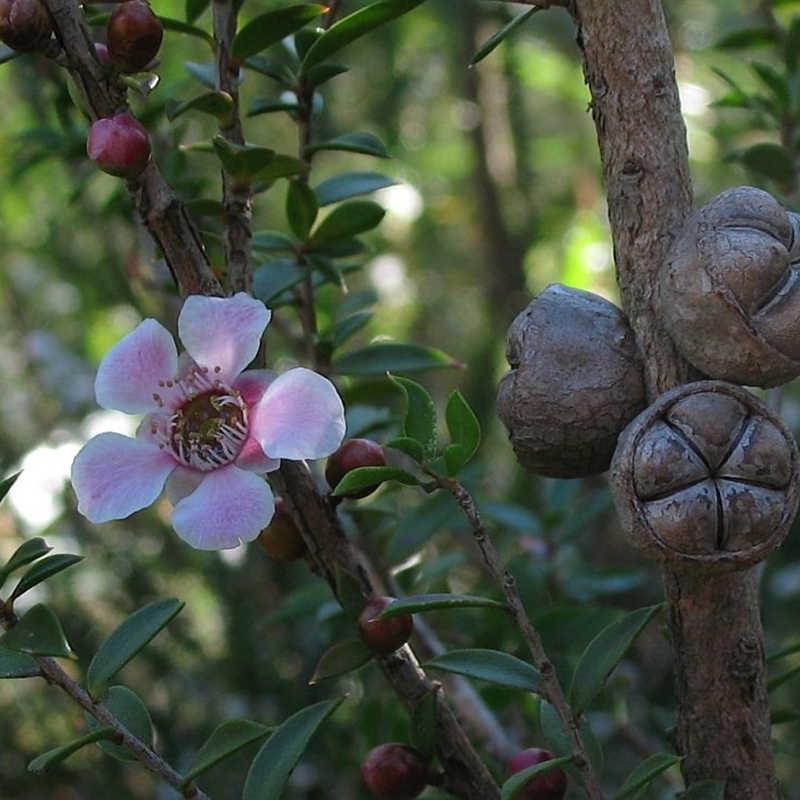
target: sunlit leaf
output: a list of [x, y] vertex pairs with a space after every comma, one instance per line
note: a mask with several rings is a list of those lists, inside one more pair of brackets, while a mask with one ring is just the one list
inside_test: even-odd
[[429, 392], [419, 384], [407, 378], [389, 375], [391, 382], [403, 395], [405, 402], [405, 408], [402, 429], [403, 436], [419, 442], [422, 452], [422, 461], [430, 461], [435, 455], [437, 443], [437, 416], [435, 404]]
[[601, 691], [609, 675], [627, 652], [633, 642], [654, 616], [661, 611], [662, 605], [655, 605], [630, 612], [603, 629], [589, 644], [580, 657], [573, 676], [569, 694], [571, 704], [574, 711], [581, 714]]
[[87, 745], [112, 738], [115, 734], [114, 728], [110, 726], [103, 726], [73, 741], [50, 750], [35, 758], [27, 764], [27, 768], [30, 772], [41, 774], [51, 767], [64, 761], [73, 754]]
[[[149, 712], [146, 706], [136, 693], [124, 686], [117, 685], [110, 688], [103, 704], [125, 728], [135, 737], [149, 747], [153, 745], [153, 723]], [[123, 761], [136, 761], [136, 756], [123, 746], [106, 740], [100, 740], [98, 745], [106, 754]], [[84, 715], [91, 732], [106, 727], [86, 711]]]
[[516, 16], [510, 21], [496, 32], [481, 46], [473, 57], [470, 62], [470, 66], [474, 66], [489, 55], [493, 51], [515, 30], [527, 21], [535, 12], [543, 10], [542, 6], [533, 6], [528, 10]]
[[246, 719], [236, 719], [224, 722], [216, 727], [194, 756], [184, 776], [183, 784], [184, 786], [201, 774], [223, 760], [238, 752], [243, 748], [262, 739], [269, 734], [270, 729], [263, 725]]
[[471, 648], [451, 651], [435, 657], [424, 664], [424, 669], [440, 670], [458, 674], [508, 688], [529, 692], [537, 692], [542, 686], [542, 677], [533, 665], [505, 652], [487, 649]]
[[109, 680], [147, 645], [183, 608], [184, 603], [175, 599], [164, 599], [150, 604], [136, 611], [121, 623], [103, 642], [90, 663], [87, 672], [87, 688], [92, 696], [97, 697], [103, 692]]
[[334, 208], [320, 223], [314, 231], [311, 237], [312, 245], [318, 247], [337, 240], [355, 236], [373, 229], [379, 225], [386, 213], [385, 209], [377, 203], [367, 200], [353, 200], [342, 204]]
[[25, 592], [56, 574], [83, 560], [82, 556], [67, 554], [57, 554], [45, 557], [29, 568], [20, 580], [10, 596], [9, 600], [14, 600]]
[[382, 342], [370, 345], [364, 348], [343, 354], [333, 360], [333, 370], [337, 375], [352, 376], [374, 376], [383, 375], [387, 372], [398, 373], [416, 372], [429, 369], [462, 366], [445, 353], [434, 348], [411, 343], [407, 344]]
[[68, 643], [60, 622], [51, 609], [41, 603], [30, 608], [22, 617], [16, 625], [0, 636], [0, 646], [15, 651], [32, 655], [59, 657], [73, 657], [73, 653]]
[[323, 206], [342, 201], [359, 195], [368, 194], [395, 184], [393, 180], [379, 173], [370, 171], [351, 171], [336, 175], [323, 181], [314, 189], [319, 205]]
[[320, 36], [309, 49], [302, 61], [302, 69], [306, 71], [334, 54], [349, 44], [383, 24], [408, 12], [421, 4], [424, 0], [380, 0], [358, 10], [338, 21]]
[[373, 134], [362, 132], [346, 134], [306, 147], [306, 153], [311, 154], [324, 150], [337, 150], [358, 153], [387, 159], [389, 155], [383, 143]]
[[309, 681], [309, 685], [315, 685], [325, 680], [341, 676], [357, 669], [372, 660], [372, 653], [360, 639], [353, 638], [340, 641], [332, 646], [321, 656]]
[[552, 758], [544, 762], [523, 769], [509, 777], [501, 786], [501, 800], [512, 800], [519, 794], [520, 790], [530, 782], [534, 777], [545, 774], [555, 769], [560, 768], [574, 760], [572, 756], [560, 756], [562, 757]]
[[232, 57], [241, 61], [266, 49], [299, 30], [309, 22], [323, 14], [327, 10], [326, 6], [319, 4], [301, 4], [269, 11], [254, 18], [241, 28], [235, 36], [231, 46]]
[[256, 756], [247, 774], [242, 794], [242, 800], [279, 800], [293, 771], [314, 734], [343, 701], [344, 697], [323, 701], [307, 707], [296, 713], [285, 721], [264, 744]]
[[681, 756], [665, 753], [655, 753], [640, 764], [629, 774], [614, 796], [614, 800], [623, 800], [630, 797], [644, 787], [649, 785], [659, 775], [682, 760]]
[[387, 618], [397, 616], [431, 611], [464, 608], [490, 608], [507, 611], [509, 607], [504, 603], [481, 596], [444, 593], [432, 593], [412, 596], [395, 600], [379, 614], [379, 618]]

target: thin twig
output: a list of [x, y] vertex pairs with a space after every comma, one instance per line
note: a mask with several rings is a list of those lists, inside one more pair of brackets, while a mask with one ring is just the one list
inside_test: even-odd
[[567, 732], [574, 757], [575, 765], [582, 775], [587, 795], [592, 800], [602, 800], [602, 791], [587, 755], [580, 730], [579, 721], [569, 707], [558, 679], [554, 667], [545, 650], [539, 633], [527, 615], [513, 576], [504, 565], [485, 527], [472, 497], [468, 490], [460, 482], [430, 473], [439, 486], [447, 490], [454, 498], [461, 512], [470, 525], [474, 539], [493, 578], [501, 587], [509, 609], [531, 654], [534, 663], [543, 678], [544, 689], [538, 693], [553, 706]]

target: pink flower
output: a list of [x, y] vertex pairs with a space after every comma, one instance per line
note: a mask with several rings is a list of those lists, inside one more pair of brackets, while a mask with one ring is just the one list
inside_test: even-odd
[[98, 368], [95, 390], [98, 403], [105, 408], [145, 415], [134, 438], [105, 432], [88, 441], [73, 460], [72, 483], [78, 499], [78, 510], [94, 524], [123, 518], [153, 503], [165, 488], [173, 506], [171, 522], [180, 537], [195, 548], [211, 550], [230, 548], [255, 539], [274, 514], [274, 498], [262, 474], [277, 469], [281, 459], [317, 459], [333, 453], [342, 441], [345, 426], [342, 403], [332, 383], [309, 369], [294, 368], [279, 376], [265, 370], [242, 371], [254, 358], [271, 315], [262, 303], [241, 292], [231, 298], [187, 297], [178, 320], [178, 334], [187, 351], [179, 356], [172, 335], [154, 319], [146, 319], [109, 351]]

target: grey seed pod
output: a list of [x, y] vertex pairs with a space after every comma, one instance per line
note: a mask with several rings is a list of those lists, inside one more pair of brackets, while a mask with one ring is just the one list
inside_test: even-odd
[[782, 384], [800, 374], [800, 216], [787, 212], [769, 193], [750, 187], [739, 187], [724, 192], [688, 219], [658, 275], [655, 305], [665, 327], [683, 357], [706, 376], [746, 385], [765, 387]]
[[679, 570], [700, 563], [713, 568], [743, 568], [761, 561], [780, 544], [790, 529], [800, 498], [797, 448], [793, 437], [782, 421], [751, 393], [733, 384], [708, 380], [684, 385], [661, 396], [629, 425], [620, 438], [609, 475], [610, 488], [621, 523], [632, 544], [651, 557]]
[[610, 302], [594, 294], [552, 283], [538, 294], [510, 326], [507, 338], [507, 359], [512, 370], [501, 379], [497, 401], [498, 414], [508, 431], [515, 454], [523, 467], [541, 475], [564, 478], [585, 476], [600, 473], [608, 468], [620, 431], [646, 405], [643, 375], [633, 335], [622, 312]]

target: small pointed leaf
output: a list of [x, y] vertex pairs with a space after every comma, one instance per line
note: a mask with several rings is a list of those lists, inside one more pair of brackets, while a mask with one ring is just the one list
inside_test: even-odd
[[481, 440], [481, 432], [480, 425], [476, 416], [462, 395], [458, 390], [454, 390], [448, 399], [445, 411], [445, 420], [452, 443], [444, 449], [444, 455], [448, 476], [452, 477], [460, 471], [472, 458], [477, 450]]
[[103, 642], [93, 658], [87, 670], [87, 688], [93, 697], [99, 696], [104, 690], [109, 680], [136, 655], [180, 612], [184, 604], [176, 599], [164, 599], [150, 604], [136, 611], [121, 623]]
[[82, 556], [70, 554], [56, 554], [42, 559], [29, 568], [20, 580], [10, 596], [9, 600], [14, 600], [25, 592], [56, 574], [83, 560]]
[[32, 655], [59, 657], [73, 657], [74, 655], [67, 641], [60, 622], [52, 610], [42, 604], [38, 604], [29, 609], [14, 627], [5, 632], [0, 638], [0, 646], [15, 651]]
[[288, 718], [272, 735], [264, 744], [253, 761], [247, 774], [242, 794], [242, 800], [279, 800], [294, 769], [315, 732], [336, 709], [345, 698], [344, 697], [323, 701], [307, 707]]
[[311, 240], [313, 245], [319, 247], [338, 240], [358, 235], [371, 230], [378, 226], [384, 217], [386, 212], [384, 208], [375, 202], [367, 200], [355, 200], [343, 203], [332, 210], [320, 223], [314, 231]]
[[379, 0], [338, 21], [320, 36], [308, 50], [302, 62], [302, 69], [306, 71], [326, 59], [354, 41], [383, 24], [408, 12], [421, 4], [424, 0]]
[[519, 793], [522, 788], [528, 784], [530, 780], [539, 775], [546, 774], [554, 769], [562, 767], [573, 760], [573, 756], [563, 756], [548, 760], [524, 769], [510, 776], [501, 786], [501, 800], [513, 800]]
[[[104, 705], [131, 734], [149, 747], [153, 745], [153, 723], [149, 712], [146, 706], [138, 695], [126, 687], [117, 685], [110, 687]], [[106, 754], [118, 760], [127, 761], [135, 761], [137, 757], [121, 745], [109, 741], [101, 740], [98, 745]], [[87, 712], [83, 715], [91, 731], [95, 731], [105, 726]]]
[[48, 751], [29, 762], [27, 768], [30, 772], [41, 774], [54, 765], [61, 763], [73, 754], [87, 745], [112, 738], [116, 733], [111, 726], [104, 726], [91, 732], [76, 740]]
[[389, 158], [388, 152], [382, 142], [372, 134], [363, 132], [346, 134], [306, 147], [306, 154], [311, 154], [324, 150], [334, 150], [358, 153], [383, 158]]
[[601, 691], [608, 677], [619, 661], [623, 658], [635, 639], [655, 615], [661, 611], [662, 605], [656, 605], [635, 610], [616, 620], [600, 632], [588, 645], [581, 656], [575, 670], [569, 692], [570, 702], [576, 714], [582, 713]]
[[235, 178], [249, 180], [257, 171], [265, 168], [275, 157], [275, 151], [267, 148], [251, 145], [236, 145], [227, 141], [224, 137], [217, 135], [212, 140], [213, 148], [226, 172]]
[[435, 456], [437, 443], [437, 417], [435, 404], [429, 392], [419, 384], [406, 378], [389, 375], [389, 379], [403, 395], [405, 400], [405, 411], [403, 423], [403, 435], [418, 442], [422, 449], [423, 461], [429, 461]]
[[396, 184], [395, 181], [379, 173], [370, 171], [353, 171], [338, 174], [321, 182], [314, 190], [320, 206], [323, 206], [349, 199], [359, 195], [369, 194], [376, 191]]
[[431, 593], [412, 596], [400, 599], [394, 601], [379, 614], [379, 618], [388, 618], [396, 616], [418, 613], [436, 610], [444, 610], [462, 608], [492, 608], [507, 611], [509, 607], [504, 603], [481, 596], [440, 593]]
[[201, 39], [213, 47], [214, 43], [214, 38], [204, 30], [188, 22], [163, 16], [159, 16], [159, 20], [163, 28], [174, 32], [186, 34]]
[[479, 679], [496, 685], [528, 692], [536, 692], [542, 687], [542, 677], [534, 666], [505, 652], [486, 649], [471, 648], [451, 651], [435, 657], [422, 665], [426, 669], [437, 669], [462, 675], [466, 677]]
[[325, 680], [343, 675], [358, 669], [372, 659], [372, 653], [360, 639], [353, 638], [337, 642], [324, 653], [317, 664], [313, 674], [309, 681], [309, 685], [315, 685]]
[[424, 454], [422, 446], [417, 440], [406, 436], [401, 436], [390, 440], [385, 443], [384, 447], [398, 450], [406, 454], [417, 463], [421, 463], [424, 459]]
[[257, 16], [241, 28], [234, 38], [231, 48], [233, 57], [239, 60], [243, 60], [264, 50], [304, 27], [307, 23], [325, 13], [326, 6], [319, 4], [302, 4], [276, 9]]
[[0, 588], [4, 584], [8, 576], [14, 571], [44, 556], [52, 549], [42, 538], [36, 537], [25, 542], [13, 553], [9, 560], [0, 571]]
[[233, 100], [230, 93], [214, 90], [202, 94], [186, 101], [171, 99], [167, 102], [165, 109], [167, 118], [171, 121], [192, 110], [198, 111], [213, 116], [218, 119], [224, 119], [230, 115], [233, 108]]
[[1, 480], [0, 481], [0, 501], [3, 500], [21, 474], [21, 470]]
[[204, 772], [248, 745], [262, 739], [269, 734], [270, 729], [263, 725], [246, 719], [236, 719], [224, 722], [217, 727], [199, 749], [192, 760], [182, 782], [184, 786]]
[[532, 8], [516, 16], [510, 21], [496, 32], [481, 46], [473, 57], [470, 62], [470, 66], [474, 66], [484, 59], [492, 52], [515, 30], [527, 21], [535, 12], [543, 10], [544, 6], [533, 6]]
[[42, 674], [36, 662], [32, 656], [22, 653], [0, 646], [0, 679], [5, 678], [16, 678], [35, 677]]
[[332, 496], [347, 496], [368, 488], [377, 486], [387, 481], [396, 481], [405, 485], [420, 485], [420, 481], [413, 475], [400, 468], [388, 466], [376, 466], [374, 467], [360, 467], [352, 470], [345, 475], [332, 492]]
[[436, 349], [411, 343], [407, 344], [388, 342], [382, 342], [343, 354], [333, 360], [333, 371], [339, 375], [357, 377], [384, 375], [388, 372], [397, 373], [415, 372], [430, 369], [449, 367], [460, 367], [461, 365], [445, 353]]
[[623, 800], [632, 796], [641, 789], [651, 784], [654, 779], [663, 772], [681, 761], [683, 757], [672, 754], [664, 753], [655, 753], [640, 764], [629, 774], [614, 796], [614, 800]]

